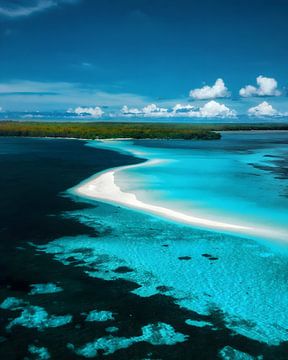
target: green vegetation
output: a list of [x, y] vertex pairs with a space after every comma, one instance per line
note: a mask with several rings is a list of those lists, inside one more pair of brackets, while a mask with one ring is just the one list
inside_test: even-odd
[[122, 138], [145, 139], [208, 139], [219, 139], [221, 135], [208, 129], [204, 129], [200, 127], [194, 127], [190, 125], [176, 124], [127, 123], [59, 123], [21, 122], [6, 121], [0, 123], [0, 136], [18, 136], [41, 137], [56, 137], [92, 139]]
[[122, 138], [145, 139], [203, 139], [207, 140], [220, 139], [222, 135], [218, 132], [225, 131], [258, 130], [288, 130], [288, 124], [180, 124], [172, 123], [168, 124], [160, 123], [115, 123], [101, 122], [88, 123], [42, 122], [29, 122], [7, 121], [2, 121], [0, 124], [0, 136], [16, 136], [39, 137], [55, 137], [93, 139]]

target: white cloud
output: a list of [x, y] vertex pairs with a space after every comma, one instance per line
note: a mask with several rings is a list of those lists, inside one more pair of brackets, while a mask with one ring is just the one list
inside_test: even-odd
[[78, 107], [73, 110], [74, 109], [70, 109], [66, 112], [71, 113], [73, 113], [80, 116], [86, 116], [97, 117], [101, 117], [104, 113], [100, 107]]
[[230, 109], [225, 105], [212, 100], [203, 106], [198, 108], [189, 104], [185, 105], [177, 104], [170, 109], [165, 108], [161, 108], [154, 104], [148, 105], [141, 109], [135, 108], [128, 108], [125, 104], [121, 111], [122, 114], [128, 116], [158, 117], [193, 117], [210, 118], [216, 117], [227, 118], [236, 117], [236, 112]]
[[223, 80], [224, 79], [219, 78], [219, 80], [218, 78], [213, 86], [207, 86], [207, 85], [201, 88], [192, 90], [190, 91], [190, 95], [193, 99], [202, 100], [230, 97], [230, 94]]
[[248, 110], [248, 114], [251, 116], [261, 117], [266, 116], [277, 116], [281, 115], [277, 110], [272, 107], [268, 102], [265, 101], [254, 107], [252, 107]]
[[154, 117], [168, 117], [169, 115], [168, 109], [159, 107], [155, 104], [150, 104], [140, 109], [138, 108], [129, 108], [125, 104], [120, 112], [124, 115], [131, 116], [139, 115], [137, 116]]
[[204, 105], [205, 106], [201, 107], [197, 110], [193, 110], [188, 113], [188, 116], [192, 117], [213, 118], [213, 117], [228, 118], [235, 117], [237, 113], [233, 110], [232, 110], [225, 105], [212, 100]]
[[26, 17], [35, 13], [38, 13], [65, 3], [72, 4], [78, 2], [78, 0], [23, 0], [20, 2], [13, 2], [6, 0], [4, 0], [0, 7], [0, 15], [11, 18]]
[[258, 76], [256, 80], [258, 87], [252, 86], [253, 85], [248, 85], [245, 87], [240, 89], [239, 93], [241, 97], [262, 96], [280, 96], [281, 92], [277, 89], [278, 85], [277, 81], [273, 78], [271, 78], [265, 77], [261, 75], [262, 76]]
[[189, 105], [191, 104], [184, 105], [180, 104], [176, 104], [172, 109], [173, 113], [182, 113], [186, 114], [185, 113], [190, 111], [195, 108], [193, 107], [195, 106]]
[[142, 109], [142, 110], [144, 114], [149, 115], [153, 114], [151, 115], [157, 114], [155, 115], [162, 114], [166, 114], [168, 111], [169, 110], [165, 108], [161, 108], [154, 104], [150, 104], [146, 106]]
[[128, 106], [126, 105], [124, 105], [121, 111], [122, 114], [127, 115], [137, 115], [142, 114], [142, 111], [140, 109], [136, 108], [128, 108]]

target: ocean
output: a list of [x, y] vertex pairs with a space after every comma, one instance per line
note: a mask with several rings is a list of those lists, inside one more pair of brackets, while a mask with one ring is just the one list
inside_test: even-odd
[[[0, 138], [1, 189], [0, 196], [1, 280], [0, 301], [0, 359], [78, 359], [83, 358], [126, 359], [287, 359], [288, 347], [288, 254], [285, 238], [272, 237], [224, 231], [186, 224], [144, 211], [79, 196], [76, 191], [78, 184], [89, 181], [90, 177], [113, 168], [126, 167], [115, 174], [115, 180], [123, 192], [134, 192], [140, 200], [208, 218], [276, 230], [287, 231], [288, 177], [288, 132], [224, 133], [221, 141], [166, 141], [158, 140], [107, 142], [68, 140], [9, 138]], [[145, 166], [146, 159], [163, 161], [151, 166]]]

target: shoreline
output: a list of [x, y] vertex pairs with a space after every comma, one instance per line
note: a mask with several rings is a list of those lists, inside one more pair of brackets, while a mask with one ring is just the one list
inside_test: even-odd
[[[193, 139], [169, 138], [139, 138], [128, 137], [126, 138], [121, 137], [117, 138], [86, 138], [76, 137], [54, 136], [37, 136], [15, 135], [0, 135], [0, 138], [24, 138], [37, 139], [70, 140], [76, 140], [89, 142], [94, 141], [102, 142], [109, 141], [113, 142], [114, 141], [139, 141], [137, 140], [146, 141], [156, 140], [163, 141], [205, 141], [202, 139]], [[215, 130], [215, 132], [222, 133], [251, 133], [249, 134], [258, 133], [288, 133], [288, 130], [284, 129], [250, 129], [252, 130], [246, 129], [241, 129], [239, 130]], [[205, 140], [206, 141], [216, 141], [221, 139]]]
[[156, 205], [146, 203], [137, 199], [137, 197], [134, 193], [130, 193], [122, 191], [115, 181], [115, 174], [127, 168], [132, 168], [145, 165], [146, 166], [153, 166], [154, 164], [162, 162], [161, 160], [149, 160], [144, 163], [135, 165], [121, 167], [99, 173], [96, 177], [73, 188], [76, 194], [86, 197], [90, 199], [101, 200], [118, 205], [120, 204], [130, 208], [147, 211], [154, 214], [164, 216], [172, 220], [176, 220], [190, 224], [199, 225], [215, 228], [221, 228], [238, 230], [243, 229], [248, 229], [250, 228], [239, 225], [229, 224], [185, 214], [174, 210]]
[[157, 159], [152, 160], [147, 160], [143, 163], [113, 168], [97, 174], [82, 182], [71, 189], [72, 193], [81, 197], [127, 208], [145, 213], [149, 215], [159, 216], [162, 218], [181, 224], [193, 226], [205, 230], [218, 231], [236, 235], [247, 236], [270, 240], [277, 240], [281, 242], [287, 242], [287, 233], [271, 228], [266, 228], [260, 227], [220, 221], [210, 218], [200, 217], [191, 212], [189, 214], [169, 208], [140, 201], [135, 193], [122, 191], [115, 181], [115, 174], [129, 168], [133, 168], [143, 166], [152, 166], [166, 160]]
[[150, 140], [196, 140], [215, 141], [221, 139], [221, 135], [227, 132], [249, 132], [253, 133], [267, 131], [277, 132], [288, 131], [288, 123], [255, 122], [251, 123], [212, 123], [198, 123], [190, 122], [186, 123], [176, 122], [122, 122], [90, 122], [86, 123], [80, 122], [60, 122], [62, 121], [44, 122], [14, 121], [5, 119], [5, 121], [0, 121], [0, 136], [7, 137], [53, 138], [95, 140], [115, 139]]
[[[125, 138], [121, 137], [117, 138], [99, 138], [95, 139], [89, 138], [54, 136], [31, 136], [19, 135], [21, 136], [15, 135], [0, 135], [0, 139], [3, 138], [22, 138], [35, 139], [68, 140], [74, 140], [90, 142], [99, 142], [106, 143], [104, 142], [131, 141], [139, 141], [137, 140], [146, 141], [186, 141], [205, 141], [201, 139], [200, 140], [196, 139], [189, 139], [191, 140], [177, 138], [173, 139], [173, 138], [169, 139], [165, 138], [141, 138], [141, 139], [130, 137]], [[277, 132], [284, 133], [288, 133], [288, 130], [282, 129], [268, 130], [257, 129], [249, 130], [218, 130], [215, 132], [224, 133], [251, 133], [249, 134], [258, 133], [279, 133]], [[217, 139], [213, 141], [221, 141], [221, 139]], [[133, 152], [131, 156], [134, 156]], [[214, 140], [207, 140], [212, 141]]]

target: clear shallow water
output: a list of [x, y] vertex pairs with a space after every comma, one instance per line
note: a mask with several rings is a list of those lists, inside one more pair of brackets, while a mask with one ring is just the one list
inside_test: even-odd
[[[270, 249], [251, 240], [210, 232], [194, 230], [189, 227], [171, 224], [158, 219], [122, 209], [117, 210], [117, 222], [115, 222], [115, 213], [104, 213], [102, 209], [77, 212], [71, 214], [85, 223], [93, 224], [93, 219], [97, 218], [107, 230], [113, 228], [113, 233], [97, 240], [85, 237], [59, 239], [38, 249], [55, 256], [56, 259], [66, 264], [75, 262], [84, 269], [89, 276], [107, 280], [126, 279], [140, 285], [132, 292], [142, 297], [148, 297], [163, 293], [173, 297], [175, 302], [182, 307], [192, 311], [206, 319], [211, 319], [218, 311], [222, 314], [225, 325], [236, 333], [272, 345], [277, 345], [282, 341], [286, 341], [288, 324], [287, 307], [288, 298], [287, 281], [288, 257], [284, 254], [275, 253]], [[213, 319], [212, 324], [217, 330], [217, 320]], [[123, 271], [116, 272], [123, 267]]]
[[[197, 229], [131, 210], [94, 201], [89, 202], [64, 191], [97, 172], [113, 167], [136, 163], [137, 159], [119, 153], [88, 147], [78, 141], [15, 139], [5, 142], [0, 138], [1, 184], [3, 190], [1, 194], [1, 280], [0, 303], [12, 297], [17, 298], [15, 308], [1, 309], [0, 355], [6, 359], [38, 358], [35, 353], [49, 353], [52, 359], [77, 359], [89, 356], [111, 359], [286, 359], [288, 350], [287, 297], [288, 259], [283, 247], [275, 248], [268, 243], [246, 238]], [[209, 142], [202, 143], [146, 142], [138, 149], [147, 153], [154, 149], [164, 154], [164, 147], [171, 147], [176, 153], [180, 147], [195, 146], [202, 148], [216, 145]], [[86, 321], [90, 314], [109, 314], [107, 321]], [[283, 174], [285, 167], [276, 167]], [[142, 174], [134, 174], [139, 181]]]
[[[127, 151], [149, 159], [159, 159], [164, 161], [151, 166], [142, 165], [125, 169], [116, 173], [116, 181], [125, 192], [134, 192], [142, 201], [176, 209], [190, 211], [222, 221], [241, 223], [259, 227], [268, 226], [276, 230], [280, 228], [287, 233], [288, 207], [287, 189], [288, 183], [288, 133], [234, 133], [224, 134], [222, 142], [198, 142], [164, 141], [112, 142], [104, 145], [118, 148], [123, 152]], [[141, 296], [149, 296], [157, 293], [157, 286], [165, 286], [180, 305], [205, 316], [214, 307], [225, 313], [227, 326], [246, 336], [272, 344], [287, 340], [288, 326], [286, 308], [288, 301], [286, 288], [287, 274], [287, 245], [278, 248], [272, 240], [264, 243], [261, 251], [253, 240], [212, 233], [197, 239], [181, 235], [179, 228], [175, 227], [175, 233], [170, 234], [175, 242], [159, 254], [159, 235], [156, 239], [137, 234], [130, 236], [126, 234], [124, 239], [101, 243], [101, 250], [113, 258], [123, 260], [126, 266], [133, 269], [142, 269], [142, 278], [135, 278], [129, 273], [127, 278], [131, 278], [143, 286], [136, 292]], [[141, 225], [141, 234], [149, 233], [145, 223]], [[145, 273], [152, 274], [151, 284], [145, 276]], [[122, 258], [123, 242], [127, 251]], [[207, 258], [214, 259], [207, 263]], [[165, 240], [165, 236], [160, 241]]]
[[221, 142], [211, 141], [206, 147], [204, 142], [190, 142], [186, 144], [182, 141], [157, 142], [151, 141], [139, 141], [135, 143], [123, 142], [118, 144], [121, 151], [126, 150], [149, 159], [159, 159], [165, 161], [149, 166], [140, 166], [128, 168], [116, 173], [116, 181], [125, 192], [134, 192], [141, 201], [181, 211], [185, 213], [219, 221], [253, 227], [265, 227], [281, 231], [285, 234], [282, 240], [288, 239], [288, 133], [271, 132], [269, 133], [262, 132], [258, 133], [224, 133]]

